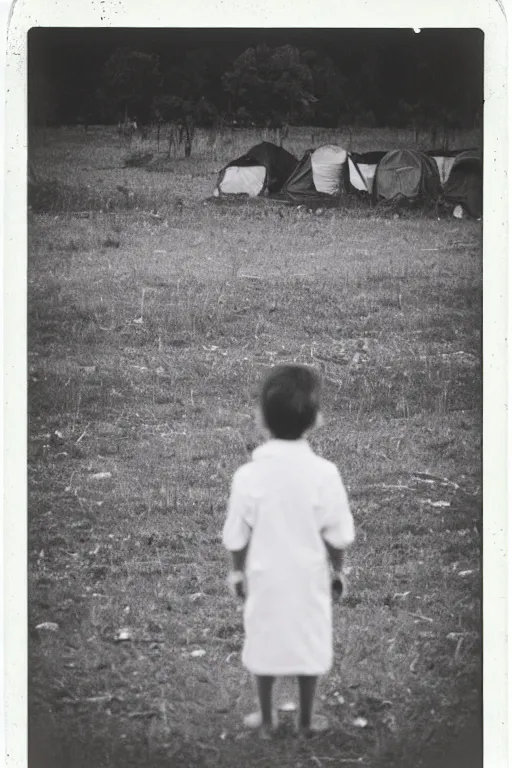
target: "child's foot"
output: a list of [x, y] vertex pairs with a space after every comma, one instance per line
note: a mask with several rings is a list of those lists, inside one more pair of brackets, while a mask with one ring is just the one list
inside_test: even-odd
[[321, 715], [314, 715], [309, 726], [303, 726], [298, 723], [298, 731], [299, 735], [309, 738], [325, 733], [329, 728], [329, 723], [326, 717]]
[[[261, 712], [259, 711], [255, 711], [244, 717], [244, 725], [248, 728], [255, 730], [259, 728], [263, 728]], [[276, 729], [278, 725], [278, 716], [277, 712], [272, 712], [272, 728]]]

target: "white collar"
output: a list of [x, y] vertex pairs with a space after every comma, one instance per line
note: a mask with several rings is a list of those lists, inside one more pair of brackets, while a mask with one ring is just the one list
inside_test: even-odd
[[255, 460], [262, 458], [272, 457], [289, 456], [304, 452], [311, 452], [312, 450], [306, 438], [301, 438], [296, 440], [272, 439], [255, 449], [252, 454], [252, 458]]

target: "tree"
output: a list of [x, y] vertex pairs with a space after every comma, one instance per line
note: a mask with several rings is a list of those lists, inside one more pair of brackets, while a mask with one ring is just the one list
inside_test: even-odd
[[85, 89], [79, 89], [76, 95], [76, 102], [75, 111], [78, 107], [78, 112], [75, 113], [75, 124], [84, 126], [84, 131], [87, 132], [89, 126], [94, 122], [95, 108], [96, 106], [94, 96], [91, 92]]
[[107, 61], [103, 70], [98, 96], [105, 106], [111, 117], [136, 118], [144, 123], [149, 122], [153, 104], [160, 91], [162, 81], [158, 56], [131, 50], [127, 48], [118, 48]]
[[289, 44], [275, 49], [263, 45], [256, 48], [249, 48], [235, 59], [230, 70], [225, 73], [222, 79], [223, 85], [229, 97], [229, 110], [232, 115], [243, 108], [256, 122], [280, 124], [299, 121], [312, 113], [312, 106], [316, 100], [313, 90], [314, 85], [311, 71], [308, 65], [304, 62], [298, 49]]
[[181, 63], [175, 65], [166, 70], [163, 80], [162, 94], [154, 101], [154, 113], [156, 122], [170, 124], [170, 135], [169, 152], [172, 144], [180, 143], [184, 139], [185, 157], [190, 157], [197, 125], [215, 125], [220, 115], [214, 104], [206, 95], [212, 91], [215, 72], [215, 58], [209, 50], [190, 51]]
[[192, 147], [196, 129], [199, 106], [190, 101], [187, 101], [177, 96], [162, 96], [155, 102], [154, 109], [154, 118], [158, 129], [157, 140], [159, 140], [161, 126], [164, 124], [169, 124], [169, 155], [173, 146], [177, 149], [177, 147], [184, 139], [185, 153], [185, 157], [190, 158], [192, 151]]
[[199, 124], [210, 125], [214, 124], [218, 116], [218, 111], [211, 96], [215, 90], [216, 68], [216, 57], [208, 50], [190, 51], [181, 63], [170, 67], [165, 73], [163, 83], [163, 96], [161, 101], [164, 106], [164, 111], [171, 111], [173, 119], [182, 120], [186, 118], [192, 119]]
[[56, 117], [58, 105], [57, 102], [57, 90], [41, 69], [33, 67], [29, 72], [28, 83], [28, 121], [31, 126], [38, 126], [46, 127]]
[[347, 116], [352, 110], [351, 92], [349, 78], [343, 76], [330, 58], [322, 55], [313, 50], [307, 50], [302, 55], [304, 62], [309, 66], [312, 76], [314, 93], [316, 100], [314, 107], [314, 123], [326, 127], [337, 127], [342, 123], [348, 123]]

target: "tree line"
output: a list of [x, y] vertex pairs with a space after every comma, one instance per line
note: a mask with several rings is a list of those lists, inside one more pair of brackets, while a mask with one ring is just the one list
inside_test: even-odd
[[228, 61], [214, 49], [191, 50], [177, 63], [167, 65], [155, 54], [120, 46], [110, 54], [94, 84], [80, 93], [72, 92], [72, 84], [64, 87], [46, 74], [41, 66], [29, 66], [28, 91], [29, 123], [33, 125], [80, 122], [87, 124], [111, 124], [135, 119], [139, 125], [179, 124], [185, 127], [218, 125], [255, 126], [311, 125], [332, 128], [357, 125], [417, 128], [423, 130], [475, 127], [481, 119], [482, 103], [481, 74], [475, 62], [448, 47], [423, 51], [422, 55], [370, 46], [338, 56], [336, 61], [320, 52], [291, 45], [272, 46], [262, 44], [247, 49]]

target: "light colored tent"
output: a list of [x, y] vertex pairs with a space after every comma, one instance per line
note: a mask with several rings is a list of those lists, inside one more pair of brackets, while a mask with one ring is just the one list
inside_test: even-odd
[[344, 185], [345, 191], [349, 193], [354, 192], [367, 193], [371, 194], [373, 189], [373, 183], [378, 163], [387, 153], [387, 151], [374, 151], [366, 153], [348, 153], [347, 162], [344, 168]]
[[215, 197], [221, 194], [247, 194], [250, 196], [257, 196], [263, 191], [267, 174], [267, 170], [265, 166], [261, 165], [244, 167], [242, 166], [231, 166], [226, 169], [222, 178], [214, 192]]
[[245, 155], [231, 162], [220, 171], [214, 193], [215, 197], [244, 194], [253, 197], [260, 195], [264, 196], [278, 192], [297, 164], [297, 160], [293, 155], [282, 148], [269, 142], [264, 142], [251, 148]]
[[433, 158], [437, 165], [440, 177], [441, 184], [444, 186], [448, 178], [454, 162], [455, 160], [455, 156], [438, 155], [434, 155]]
[[336, 145], [325, 145], [313, 150], [308, 150], [305, 154], [283, 186], [280, 197], [293, 201], [299, 201], [319, 199], [336, 196], [342, 191], [342, 170], [347, 158], [347, 152]]

